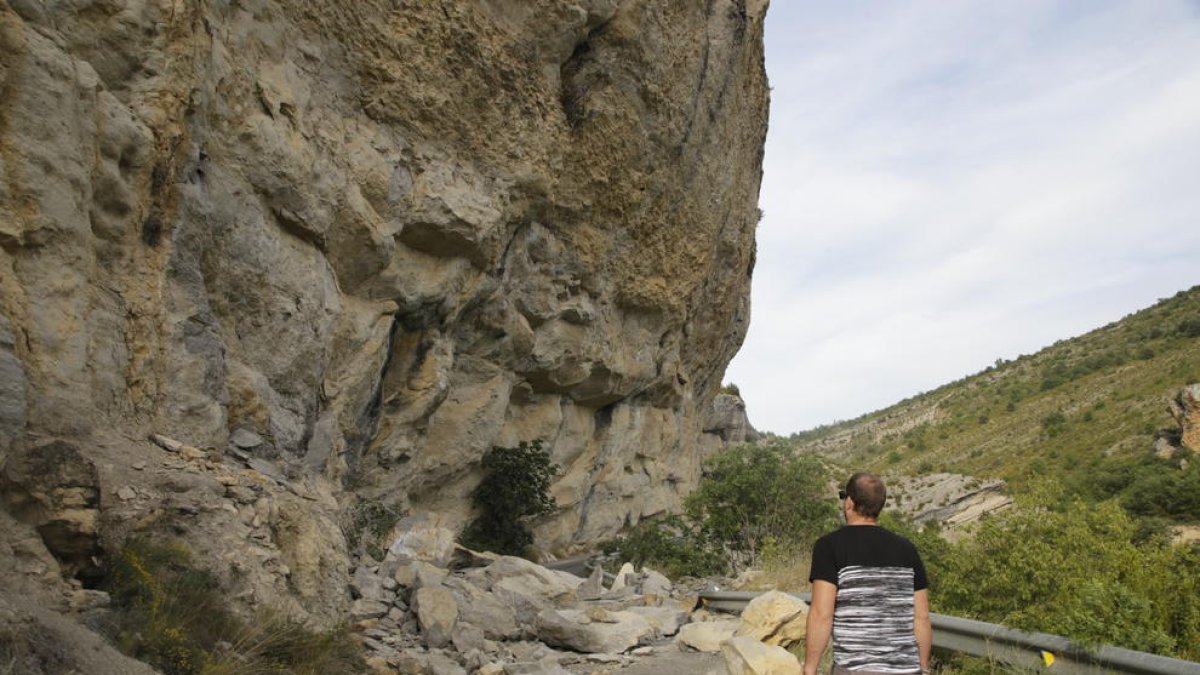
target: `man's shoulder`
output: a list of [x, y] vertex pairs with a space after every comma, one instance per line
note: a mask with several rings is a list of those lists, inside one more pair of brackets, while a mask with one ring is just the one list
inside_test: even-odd
[[870, 526], [845, 526], [821, 536], [816, 542], [828, 545], [851, 541], [869, 542], [907, 548], [916, 549], [915, 545], [905, 537], [881, 526], [874, 525]]

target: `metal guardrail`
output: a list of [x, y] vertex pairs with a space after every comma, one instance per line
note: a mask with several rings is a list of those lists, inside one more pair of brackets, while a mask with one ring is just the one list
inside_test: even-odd
[[[940, 614], [931, 614], [934, 647], [991, 659], [1023, 670], [1070, 674], [1129, 673], [1140, 675], [1200, 675], [1200, 663], [1193, 662], [1109, 646], [1087, 649], [1061, 636], [1017, 630], [994, 624]], [[706, 607], [720, 611], [741, 612], [749, 601], [761, 594], [757, 592], [715, 592], [701, 592], [700, 597]], [[810, 594], [790, 593], [806, 602], [810, 601]]]

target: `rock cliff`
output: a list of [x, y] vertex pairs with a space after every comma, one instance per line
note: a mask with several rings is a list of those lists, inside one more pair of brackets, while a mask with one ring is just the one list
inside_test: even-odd
[[[184, 514], [195, 546], [224, 561], [236, 558], [244, 534], [277, 569], [255, 587], [263, 603], [280, 593], [323, 617], [345, 604], [345, 515], [359, 502], [381, 503], [389, 513], [435, 512], [450, 526], [465, 520], [481, 454], [491, 447], [542, 438], [563, 470], [553, 489], [561, 509], [537, 525], [539, 547], [553, 554], [595, 542], [648, 515], [673, 507], [698, 478], [705, 415], [746, 329], [767, 101], [761, 39], [766, 0], [712, 0], [690, 3], [633, 0], [307, 1], [99, 0], [92, 2], [9, 0], [0, 6], [0, 457], [9, 513], [38, 532], [65, 572], [84, 577], [105, 548], [165, 513]], [[179, 441], [173, 456], [145, 440], [151, 433]]]

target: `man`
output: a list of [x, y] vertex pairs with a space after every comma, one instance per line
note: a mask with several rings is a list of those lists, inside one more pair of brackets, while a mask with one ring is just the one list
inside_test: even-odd
[[877, 521], [887, 496], [883, 482], [871, 473], [854, 473], [839, 496], [847, 525], [821, 538], [814, 544], [811, 570], [812, 600], [807, 621], [804, 675], [817, 675], [819, 662], [832, 632], [833, 640], [833, 675], [871, 675], [877, 673], [925, 673], [928, 668], [932, 641], [926, 572], [915, 546], [906, 539], [878, 526]]

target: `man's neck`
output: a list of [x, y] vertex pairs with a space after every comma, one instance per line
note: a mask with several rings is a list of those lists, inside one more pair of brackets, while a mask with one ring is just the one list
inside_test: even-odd
[[846, 515], [846, 521], [848, 526], [877, 525], [878, 523], [877, 518], [871, 518], [860, 515], [850, 510]]

